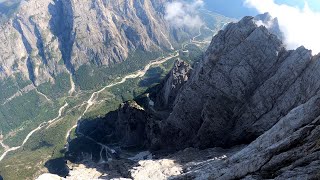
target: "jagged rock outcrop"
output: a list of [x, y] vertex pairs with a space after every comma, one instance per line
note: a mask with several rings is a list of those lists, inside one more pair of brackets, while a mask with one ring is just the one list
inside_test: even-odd
[[77, 131], [79, 137], [88, 137], [102, 144], [117, 144], [120, 148], [139, 147], [143, 147], [145, 144], [147, 136], [146, 133], [146, 129], [149, 114], [139, 105], [134, 101], [128, 101], [123, 103], [122, 103], [116, 111], [109, 112], [108, 114], [103, 117], [98, 118], [94, 119], [85, 119], [80, 122]]
[[277, 37], [263, 26], [255, 24], [257, 20], [250, 17], [246, 17], [238, 23], [231, 24], [223, 31], [214, 37], [204, 59], [195, 70], [189, 81], [178, 95], [172, 113], [161, 128], [162, 139], [158, 142], [176, 149], [180, 149], [186, 146], [193, 146], [204, 148], [217, 146], [230, 147], [240, 144], [250, 144], [238, 152], [222, 161], [214, 161], [208, 160], [188, 169], [183, 175], [178, 176], [172, 179], [293, 179], [319, 179], [320, 165], [320, 148], [319, 143], [320, 135], [319, 131], [320, 125], [320, 100], [319, 95], [320, 81], [316, 78], [320, 75], [319, 64], [320, 55], [312, 56], [311, 52], [303, 47], [288, 51]]
[[184, 179], [188, 178], [197, 179], [215, 179], [219, 180], [238, 179], [297, 179], [319, 179], [320, 175], [320, 148], [319, 144], [320, 136], [320, 97], [317, 95], [307, 102], [293, 109], [270, 129], [246, 147], [234, 155], [230, 156], [224, 161], [216, 163], [206, 163], [200, 164], [201, 168], [195, 168], [189, 172], [176, 178], [177, 179]]
[[178, 59], [175, 63], [172, 69], [163, 81], [163, 82], [159, 88], [160, 89], [156, 94], [155, 102], [156, 102], [155, 106], [158, 108], [172, 108], [172, 106], [178, 93], [183, 85], [187, 82], [190, 76], [192, 67], [189, 64], [182, 60]]
[[293, 51], [287, 51], [280, 40], [263, 26], [257, 26], [252, 17], [246, 17], [239, 22], [230, 24], [227, 28], [216, 35], [207, 51], [205, 58], [195, 70], [189, 81], [178, 95], [171, 114], [164, 124], [162, 135], [163, 144], [178, 148], [182, 148], [190, 146], [195, 146], [203, 148], [215, 146], [230, 147], [238, 144], [249, 143], [267, 131], [283, 117], [294, 108], [304, 103], [317, 94], [320, 83], [316, 78], [320, 71], [316, 71], [319, 65], [318, 57], [312, 57], [311, 52], [303, 47]]
[[[154, 150], [180, 150], [190, 147], [195, 147], [199, 149], [188, 153], [188, 149], [162, 158], [173, 159], [179, 164], [175, 166], [184, 169], [181, 175], [172, 174], [172, 179], [219, 179], [223, 180], [236, 179], [320, 179], [320, 100], [320, 55], [312, 56], [311, 51], [301, 47], [295, 50], [286, 50], [282, 42], [277, 35], [260, 24], [252, 17], [246, 17], [237, 23], [232, 23], [214, 37], [203, 59], [192, 71], [191, 77], [187, 75], [189, 67], [178, 60], [175, 66], [160, 87], [155, 100], [162, 105], [167, 96], [165, 92], [172, 93], [172, 110], [168, 118], [155, 119], [157, 113], [154, 109], [150, 110], [139, 108], [146, 118], [145, 120], [131, 121], [132, 113], [138, 111], [127, 108], [121, 121], [123, 125], [121, 129], [126, 129], [131, 126], [125, 122], [136, 122], [139, 127], [144, 127], [146, 132], [139, 128], [138, 133], [146, 137], [146, 146]], [[170, 77], [178, 77], [178, 82], [186, 77], [190, 80], [179, 84], [179, 91], [166, 91], [175, 84], [175, 78]], [[192, 160], [184, 161], [185, 156], [195, 158]], [[221, 147], [229, 149], [208, 149], [212, 147]], [[152, 162], [145, 167], [152, 168]], [[133, 138], [137, 133], [133, 131]], [[146, 123], [145, 126], [139, 123]], [[130, 129], [128, 134], [132, 134]]]
[[140, 105], [133, 101], [129, 101], [120, 105], [120, 107], [118, 111], [118, 118], [116, 122], [116, 127], [115, 131], [117, 135], [115, 136], [119, 137], [119, 143], [123, 148], [138, 147], [144, 147], [146, 144], [147, 135], [146, 134], [146, 128], [148, 120], [148, 115]]
[[[109, 113], [104, 117], [93, 119], [84, 120], [79, 123], [77, 130], [78, 137], [68, 143], [68, 151], [65, 157], [73, 162], [79, 162], [85, 159], [89, 156], [95, 162], [99, 162], [104, 160], [108, 161], [108, 158], [117, 158], [117, 155], [113, 153], [101, 153], [105, 147], [101, 145], [109, 145], [124, 149], [133, 148], [145, 148], [150, 144], [148, 137], [152, 137], [146, 133], [151, 133], [149, 126], [151, 126], [153, 122], [151, 115], [146, 112], [143, 108], [134, 101], [128, 101], [121, 104], [117, 110]], [[108, 147], [106, 152], [111, 151]]]
[[261, 25], [266, 27], [269, 31], [277, 36], [278, 36], [279, 39], [284, 40], [284, 35], [280, 28], [279, 24], [278, 19], [277, 17], [273, 18], [267, 11], [267, 13], [261, 14], [254, 17], [254, 21], [255, 20], [257, 25], [259, 26]]
[[164, 20], [164, 5], [167, 0], [130, 0], [112, 1], [44, 0], [41, 1], [32, 0], [28, 1], [22, 1], [21, 6], [14, 16], [0, 26], [0, 39], [2, 43], [0, 46], [0, 76], [2, 79], [10, 76], [16, 73], [22, 73], [25, 78], [32, 80], [36, 85], [49, 80], [53, 80], [54, 76], [62, 72], [69, 71], [72, 73], [84, 64], [92, 64], [100, 66], [114, 64], [126, 60], [130, 53], [137, 49], [150, 52], [172, 49], [180, 40], [175, 38], [174, 33], [178, 33], [184, 31], [185, 36], [193, 30], [172, 27]]

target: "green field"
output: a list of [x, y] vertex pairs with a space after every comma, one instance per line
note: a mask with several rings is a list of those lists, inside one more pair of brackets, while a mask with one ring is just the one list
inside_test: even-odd
[[[11, 153], [0, 163], [1, 175], [6, 178], [11, 179], [19, 179], [23, 178], [28, 179], [32, 179], [36, 177], [40, 174], [47, 171], [47, 170], [44, 166], [47, 161], [51, 159], [55, 159], [64, 156], [63, 152], [66, 141], [66, 135], [69, 129], [75, 124], [85, 108], [85, 105], [81, 108], [68, 108], [68, 111], [62, 119], [48, 129], [43, 129], [34, 134], [25, 146], [21, 149], [13, 153]], [[142, 92], [145, 88], [140, 89], [138, 86], [140, 77], [136, 79], [128, 80], [127, 82], [109, 89], [102, 93], [99, 98], [106, 99], [102, 103], [92, 107], [85, 117], [95, 117], [99, 115], [103, 115], [112, 110], [115, 110], [124, 98], [132, 99], [134, 95], [133, 91]]]
[[66, 141], [65, 137], [68, 130], [76, 123], [77, 119], [80, 115], [84, 109], [78, 109], [76, 108], [65, 116], [57, 123], [47, 129], [43, 129], [33, 135], [29, 142], [21, 149], [11, 154], [1, 162], [0, 166], [1, 174], [4, 178], [11, 179], [32, 179], [36, 178], [39, 174], [48, 171], [45, 167], [45, 162], [50, 159], [54, 159], [63, 156], [63, 151]]

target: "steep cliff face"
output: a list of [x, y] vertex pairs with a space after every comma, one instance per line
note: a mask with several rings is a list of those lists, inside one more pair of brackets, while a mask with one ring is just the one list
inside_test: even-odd
[[197, 165], [199, 167], [192, 167], [186, 174], [179, 176], [173, 179], [184, 179], [188, 178], [195, 179], [216, 179], [220, 180], [235, 179], [244, 179], [248, 180], [261, 179], [319, 179], [320, 175], [319, 173], [320, 169], [319, 143], [320, 135], [319, 130], [320, 126], [319, 117], [320, 113], [319, 108], [319, 95], [316, 95], [305, 103], [293, 109], [285, 116], [278, 121], [275, 125], [254, 141], [238, 152], [233, 155], [228, 156], [225, 160], [219, 161], [203, 162]]
[[319, 65], [319, 55], [313, 57], [311, 52], [303, 47], [289, 51], [285, 49], [283, 44], [274, 34], [281, 37], [276, 24], [268, 27], [270, 31], [256, 22], [258, 18], [246, 17], [238, 23], [229, 25], [226, 29], [215, 36], [207, 51], [206, 56], [177, 97], [172, 113], [162, 127], [162, 137], [160, 142], [176, 149], [192, 146], [203, 148], [212, 147], [233, 147], [239, 144], [248, 144], [241, 150], [222, 159], [209, 159], [193, 166], [187, 165], [183, 168], [188, 169], [183, 175], [178, 176], [173, 179], [299, 179], [318, 179], [320, 170], [319, 141], [320, 137], [319, 130], [320, 126], [319, 95], [320, 82], [317, 78], [320, 74]]
[[280, 40], [263, 26], [258, 27], [252, 17], [246, 17], [238, 23], [231, 24], [223, 31], [214, 37], [204, 59], [200, 64], [189, 81], [178, 95], [171, 116], [166, 120], [162, 139], [165, 143], [175, 147], [197, 146], [202, 148], [216, 146], [229, 147], [237, 144], [248, 143], [255, 139], [269, 129], [294, 108], [306, 102], [318, 93], [320, 83], [317, 79], [319, 64], [318, 57], [312, 57], [311, 52], [303, 47], [293, 51], [287, 51]]
[[[24, 77], [32, 80], [36, 85], [51, 79], [57, 74], [67, 71], [72, 73], [84, 64], [107, 65], [118, 63], [126, 60], [130, 52], [138, 49], [149, 52], [174, 49], [172, 48], [178, 40], [172, 36], [173, 32], [179, 33], [182, 29], [170, 27], [164, 20], [164, 5], [166, 1], [162, 0], [148, 0], [144, 1], [140, 0], [136, 1], [131, 0], [111, 1], [101, 1], [53, 0], [49, 0], [39, 1], [31, 0], [22, 2], [21, 6], [15, 16], [5, 23], [0, 26], [0, 39], [2, 43], [0, 46], [0, 77], [4, 78], [16, 73], [22, 73]], [[189, 30], [182, 30], [185, 32]]]
[[175, 63], [172, 69], [169, 73], [165, 78], [159, 88], [160, 89], [157, 93], [155, 99], [156, 104], [155, 105], [156, 108], [163, 108], [168, 109], [172, 108], [172, 106], [178, 93], [183, 86], [188, 80], [191, 74], [192, 69], [190, 65], [182, 60], [178, 59]]
[[118, 111], [118, 117], [116, 123], [116, 127], [115, 131], [116, 135], [119, 139], [119, 143], [122, 148], [143, 147], [146, 145], [146, 140], [147, 138], [146, 131], [148, 119], [148, 115], [147, 114], [142, 107], [135, 102], [130, 102], [130, 101], [120, 105], [120, 107]]

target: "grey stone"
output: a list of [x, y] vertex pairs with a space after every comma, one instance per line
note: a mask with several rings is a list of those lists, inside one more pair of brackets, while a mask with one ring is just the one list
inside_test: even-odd
[[191, 66], [187, 63], [179, 59], [175, 62], [174, 66], [164, 80], [160, 89], [158, 93], [157, 91], [157, 96], [155, 102], [156, 102], [155, 106], [159, 108], [172, 108], [172, 106], [178, 93], [183, 85], [187, 82], [191, 74]]
[[174, 33], [189, 35], [195, 33], [195, 30], [191, 30], [170, 26], [164, 19], [164, 7], [166, 0], [139, 0], [119, 1], [61, 0], [31, 0], [27, 1], [23, 1], [17, 13], [7, 21], [0, 25], [0, 41], [2, 42], [0, 46], [0, 78], [3, 79], [12, 76], [16, 73], [21, 73], [25, 79], [30, 79], [37, 85], [49, 81], [54, 82], [54, 76], [62, 72], [70, 71], [72, 73], [82, 65], [87, 64], [94, 64], [100, 66], [106, 66], [122, 62], [126, 60], [130, 53], [138, 49], [149, 52], [153, 52], [167, 50], [171, 50], [172, 46], [178, 46], [178, 41], [184, 41], [175, 38]]

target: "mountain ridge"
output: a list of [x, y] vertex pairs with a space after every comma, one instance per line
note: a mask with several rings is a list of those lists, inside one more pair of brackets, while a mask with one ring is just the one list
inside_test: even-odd
[[[287, 50], [277, 34], [263, 26], [259, 25], [253, 17], [244, 17], [240, 22], [230, 24], [215, 36], [204, 57], [194, 68], [186, 83], [182, 81], [172, 106], [158, 107], [153, 107], [161, 98], [166, 99], [166, 93], [160, 93], [165, 86], [175, 87], [174, 81], [169, 77], [148, 96], [136, 100], [140, 105], [134, 102], [125, 102], [117, 111], [117, 118], [105, 119], [101, 118], [96, 125], [84, 127], [80, 131], [91, 138], [97, 138], [98, 142], [108, 143], [108, 139], [104, 139], [104, 128], [113, 123], [117, 130], [117, 122], [121, 122], [121, 130], [131, 134], [127, 136], [114, 134], [114, 130], [108, 129], [108, 135], [114, 135], [121, 138], [121, 142], [131, 141], [131, 146], [144, 147], [154, 152], [156, 157], [160, 150], [160, 160], [173, 159], [178, 163], [174, 167], [185, 169], [179, 174], [166, 174], [165, 166], [162, 173], [164, 178], [181, 179], [284, 179], [292, 178], [305, 179], [319, 179], [320, 164], [319, 153], [320, 125], [319, 96], [320, 82], [318, 78], [320, 73], [319, 68], [320, 64], [319, 55], [313, 57], [311, 52], [302, 46], [294, 50]], [[122, 171], [131, 173], [134, 179], [147, 174], [148, 168], [157, 168], [158, 159], [140, 161], [131, 169]], [[70, 162], [81, 164], [82, 160], [91, 160], [79, 155], [79, 160]], [[170, 155], [161, 156], [162, 151], [172, 152], [179, 151]], [[179, 71], [175, 74], [170, 73], [171, 76], [179, 76], [180, 72], [189, 72], [185, 70]], [[96, 156], [94, 161], [104, 157]], [[186, 163], [183, 157], [190, 157]], [[212, 155], [204, 154], [211, 151]], [[134, 127], [139, 124], [139, 129]], [[89, 125], [91, 121], [85, 121]], [[90, 150], [86, 153], [94, 152]]]
[[81, 65], [86, 64], [107, 65], [121, 62], [128, 58], [130, 51], [137, 49], [148, 51], [158, 51], [162, 49], [170, 50], [173, 48], [170, 42], [176, 40], [169, 34], [173, 31], [182, 31], [172, 26], [165, 25], [164, 18], [163, 5], [165, 1], [160, 0], [144, 1], [123, 1], [115, 3], [98, 1], [94, 2], [86, 1], [79, 2], [64, 0], [48, 0], [39, 2], [35, 1], [22, 2], [21, 6], [15, 16], [11, 18], [5, 24], [1, 26], [2, 32], [0, 37], [5, 43], [0, 48], [2, 52], [0, 59], [6, 59], [6, 62], [1, 61], [1, 78], [10, 76], [17, 70], [34, 82], [34, 84], [38, 85], [51, 79], [51, 82], [55, 75], [67, 70], [73, 74]]

